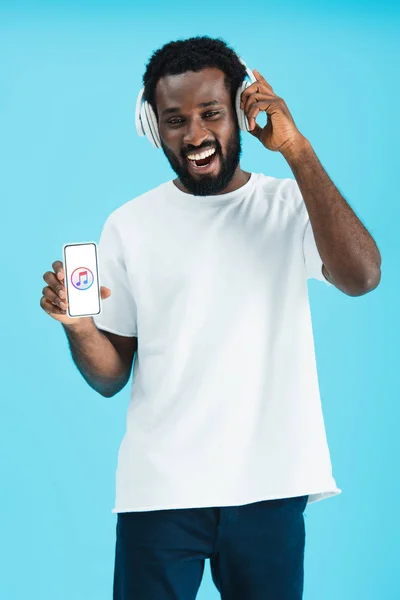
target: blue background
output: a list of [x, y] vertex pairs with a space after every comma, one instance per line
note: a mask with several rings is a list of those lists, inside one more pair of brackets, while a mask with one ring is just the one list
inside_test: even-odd
[[[113, 399], [102, 398], [85, 383], [72, 361], [62, 328], [39, 308], [44, 274], [61, 255], [62, 243], [99, 239], [104, 220], [117, 206], [175, 176], [163, 154], [135, 134], [134, 109], [145, 65], [153, 50], [173, 39], [203, 34], [223, 37], [251, 67], [257, 68], [285, 100], [300, 130], [311, 142], [324, 167], [378, 243], [383, 259], [381, 285], [365, 297], [353, 298], [314, 280], [309, 285], [322, 400], [335, 477], [343, 494], [307, 507], [306, 517], [307, 534], [305, 600], [393, 599], [399, 588], [398, 540], [399, 460], [399, 243], [399, 75], [399, 11], [389, 3], [324, 2], [323, 7], [313, 3], [239, 3], [234, 10], [232, 2], [167, 4], [155, 1], [139, 7], [118, 2], [18, 3], [0, 5], [0, 99], [1, 138], [0, 142], [1, 250], [2, 378], [0, 411], [0, 597], [4, 600], [105, 600], [111, 598], [116, 517], [112, 514], [117, 453], [125, 428], [129, 386]], [[282, 155], [269, 152], [250, 134], [244, 134], [242, 168], [279, 177], [293, 177]], [[219, 596], [212, 583], [207, 565], [198, 600], [216, 600]]]

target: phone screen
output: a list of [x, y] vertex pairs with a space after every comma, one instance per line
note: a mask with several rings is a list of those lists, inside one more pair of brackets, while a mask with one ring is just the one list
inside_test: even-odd
[[73, 317], [80, 317], [96, 315], [101, 313], [100, 291], [98, 271], [97, 248], [95, 242], [76, 243], [78, 244], [65, 244], [63, 247], [65, 279], [64, 284], [66, 288], [68, 305], [67, 312], [68, 316]]

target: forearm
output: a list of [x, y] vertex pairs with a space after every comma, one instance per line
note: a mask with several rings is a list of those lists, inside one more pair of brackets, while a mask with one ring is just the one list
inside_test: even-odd
[[372, 237], [330, 179], [320, 162], [309, 142], [304, 137], [304, 141], [288, 150], [284, 155], [290, 166], [301, 191], [309, 216], [315, 239], [320, 255], [332, 281], [336, 286], [349, 295], [360, 295], [373, 289], [379, 284], [381, 259], [379, 251]]
[[76, 325], [71, 326], [62, 325], [67, 336], [73, 360], [84, 378], [91, 387], [105, 397], [110, 397], [122, 389], [128, 380], [130, 374], [117, 351], [113, 345], [109, 340], [96, 326], [92, 318], [85, 318]]

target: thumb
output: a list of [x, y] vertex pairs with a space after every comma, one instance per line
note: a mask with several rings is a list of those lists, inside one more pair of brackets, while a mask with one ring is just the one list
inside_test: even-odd
[[257, 138], [260, 139], [261, 133], [263, 129], [256, 123], [255, 122], [255, 127], [248, 132]]
[[100, 290], [101, 299], [105, 299], [109, 297], [111, 294], [111, 290], [108, 288], [104, 286], [102, 286], [101, 285]]

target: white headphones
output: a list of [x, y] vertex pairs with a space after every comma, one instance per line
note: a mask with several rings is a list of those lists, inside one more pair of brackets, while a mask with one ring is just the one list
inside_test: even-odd
[[[145, 136], [155, 148], [161, 148], [161, 144], [156, 116], [150, 104], [146, 101], [142, 101], [144, 87], [139, 92], [136, 104], [136, 111], [135, 115], [136, 129], [139, 136]], [[240, 62], [245, 66], [247, 75], [250, 81], [244, 80], [237, 90], [235, 106], [240, 130], [245, 131], [249, 131], [249, 125], [248, 120], [244, 112], [240, 107], [241, 95], [244, 90], [256, 81], [254, 75], [243, 60], [239, 58]]]

